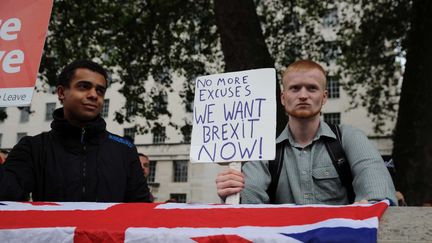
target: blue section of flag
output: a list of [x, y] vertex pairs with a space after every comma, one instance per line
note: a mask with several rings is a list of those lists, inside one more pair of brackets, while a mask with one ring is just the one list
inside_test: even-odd
[[347, 242], [352, 243], [377, 243], [377, 232], [376, 228], [357, 228], [357, 229], [346, 227], [336, 227], [332, 228], [326, 227], [316, 229], [300, 233], [296, 233], [290, 234], [282, 233], [282, 234], [304, 242], [313, 243], [329, 242], [334, 243], [340, 242], [343, 243]]

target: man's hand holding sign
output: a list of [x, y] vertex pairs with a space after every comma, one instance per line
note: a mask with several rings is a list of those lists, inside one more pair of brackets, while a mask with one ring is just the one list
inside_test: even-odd
[[[231, 163], [229, 166], [240, 172], [241, 161], [266, 160], [274, 160], [275, 152], [276, 100], [275, 94], [276, 76], [274, 69], [258, 69], [246, 71], [218, 74], [200, 77], [196, 78], [192, 137], [190, 154], [191, 162], [212, 163]], [[239, 204], [238, 194], [233, 202], [231, 198], [227, 198], [227, 203]]]

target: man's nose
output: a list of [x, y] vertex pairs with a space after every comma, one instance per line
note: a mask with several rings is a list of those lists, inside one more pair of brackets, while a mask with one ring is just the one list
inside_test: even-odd
[[98, 95], [97, 96], [97, 92], [95, 88], [93, 88], [89, 90], [88, 95], [89, 98], [97, 99]]
[[300, 89], [299, 94], [299, 98], [302, 99], [307, 99], [308, 95], [308, 91], [307, 93], [306, 87], [305, 89], [304, 87]]

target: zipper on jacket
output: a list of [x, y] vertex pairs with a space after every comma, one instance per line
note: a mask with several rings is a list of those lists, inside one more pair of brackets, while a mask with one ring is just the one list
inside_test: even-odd
[[86, 162], [84, 159], [83, 168], [83, 185], [82, 190], [83, 196], [85, 195], [86, 191], [85, 181], [86, 173]]
[[81, 133], [81, 141], [80, 139], [81, 144], [84, 144], [85, 128], [82, 128]]
[[[86, 192], [85, 180], [86, 176], [86, 158], [84, 158], [82, 172], [82, 194], [83, 200]], [[82, 128], [81, 133], [81, 141], [82, 147], [84, 154], [86, 151], [86, 146], [84, 140], [85, 132], [85, 128]], [[85, 157], [85, 154], [84, 155]]]

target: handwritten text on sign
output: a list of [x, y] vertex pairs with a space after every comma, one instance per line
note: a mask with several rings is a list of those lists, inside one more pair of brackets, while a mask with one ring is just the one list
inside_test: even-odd
[[192, 139], [190, 156], [192, 162], [209, 162], [242, 161], [269, 159], [274, 159], [275, 141], [276, 108], [275, 89], [275, 69], [257, 69], [253, 70], [219, 74], [200, 77], [196, 79]]

